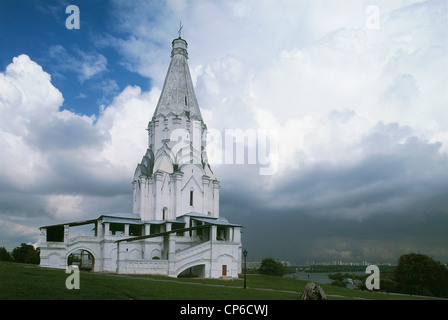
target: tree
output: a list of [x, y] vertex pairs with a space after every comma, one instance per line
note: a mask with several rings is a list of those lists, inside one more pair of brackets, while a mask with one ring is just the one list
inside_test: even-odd
[[335, 280], [334, 280], [329, 284], [334, 286], [346, 288], [347, 286], [347, 282], [346, 282], [342, 280], [337, 279]]
[[398, 284], [398, 288], [399, 292], [404, 293], [435, 296], [442, 297], [448, 297], [448, 270], [439, 262], [423, 254], [410, 253], [403, 255], [399, 258], [397, 268], [395, 272], [395, 279]]
[[37, 250], [31, 245], [27, 245], [29, 244], [22, 243], [20, 247], [17, 247], [13, 249], [12, 254], [13, 260], [16, 262], [38, 264], [40, 263], [40, 251], [38, 248]]
[[261, 274], [269, 275], [282, 276], [285, 274], [285, 270], [284, 266], [281, 262], [277, 261], [272, 258], [264, 258], [261, 263], [259, 270]]
[[11, 261], [12, 259], [10, 253], [5, 249], [7, 248], [1, 247], [0, 248], [0, 261]]

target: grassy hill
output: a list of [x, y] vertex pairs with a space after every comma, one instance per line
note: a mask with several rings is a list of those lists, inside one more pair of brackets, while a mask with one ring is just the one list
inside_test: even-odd
[[[66, 280], [69, 275], [63, 270], [56, 270], [41, 268], [35, 265], [4, 262], [0, 262], [0, 300], [131, 300], [272, 300], [299, 300], [301, 292], [308, 282], [292, 278], [258, 275], [247, 275], [247, 290], [243, 289], [243, 279], [230, 280], [208, 279], [175, 279], [158, 276], [136, 275], [123, 275], [87, 272], [80, 272], [80, 289], [68, 290], [65, 285]], [[412, 300], [433, 299], [433, 298], [391, 294], [365, 292], [326, 285], [321, 285], [330, 300], [356, 300], [363, 299], [386, 300]]]

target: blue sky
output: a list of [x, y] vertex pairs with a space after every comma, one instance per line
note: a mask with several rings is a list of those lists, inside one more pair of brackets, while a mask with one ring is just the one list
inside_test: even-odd
[[[169, 63], [172, 40], [178, 36], [179, 21], [183, 23], [182, 36], [188, 41], [189, 65], [202, 114], [208, 129], [272, 130], [278, 133], [278, 171], [271, 175], [260, 175], [259, 165], [213, 164], [212, 169], [221, 182], [221, 215], [244, 226], [243, 241], [252, 261], [270, 257], [296, 262], [341, 260], [348, 261], [395, 262], [402, 253], [419, 252], [447, 262], [448, 193], [448, 64], [447, 1], [387, 0], [382, 1], [214, 0], [124, 1], [51, 1], [1, 0], [0, 5], [0, 239], [0, 245], [11, 250], [22, 242], [37, 244], [39, 226], [95, 217], [104, 212], [127, 212], [131, 210], [131, 182], [134, 170], [146, 150], [147, 139], [145, 129], [157, 103]], [[67, 30], [65, 8], [73, 3], [80, 8], [80, 30]]]
[[[1, 1], [1, 30], [14, 30], [14, 32], [2, 32], [2, 42], [9, 45], [2, 46], [1, 57], [1, 65], [3, 70], [11, 61], [11, 57], [24, 53], [28, 55], [48, 72], [52, 73], [52, 83], [64, 93], [65, 104], [61, 107], [83, 114], [91, 115], [99, 113], [99, 105], [110, 103], [112, 98], [126, 86], [130, 84], [135, 84], [147, 90], [150, 85], [150, 79], [142, 77], [135, 73], [129, 71], [121, 65], [120, 56], [117, 52], [101, 44], [103, 38], [113, 34], [121, 34], [117, 26], [110, 1], [77, 1], [72, 3], [65, 1]], [[66, 28], [66, 19], [70, 16], [65, 9], [70, 4], [82, 5], [80, 17], [82, 28], [75, 30]], [[84, 70], [79, 67], [83, 64], [88, 65], [89, 69]]]

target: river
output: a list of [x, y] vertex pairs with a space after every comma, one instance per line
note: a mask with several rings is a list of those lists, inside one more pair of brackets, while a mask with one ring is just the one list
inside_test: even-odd
[[[302, 271], [291, 274], [288, 274], [284, 276], [298, 279], [317, 283], [322, 284], [328, 284], [332, 282], [334, 280], [329, 279], [328, 274], [338, 273], [336, 272], [316, 273]], [[361, 272], [359, 271], [355, 272], [351, 271], [344, 271], [339, 273], [346, 273], [360, 275], [365, 275], [365, 272]]]

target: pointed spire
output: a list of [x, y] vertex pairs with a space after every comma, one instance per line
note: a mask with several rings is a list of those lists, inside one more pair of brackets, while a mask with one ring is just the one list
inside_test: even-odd
[[165, 116], [171, 112], [177, 115], [185, 114], [188, 118], [195, 116], [198, 120], [202, 120], [201, 114], [195, 94], [189, 68], [187, 61], [188, 57], [187, 47], [188, 45], [186, 41], [180, 37], [182, 26], [180, 23], [179, 38], [174, 39], [172, 42], [171, 61], [166, 75], [164, 85], [156, 109], [154, 113], [154, 117], [161, 115]]

